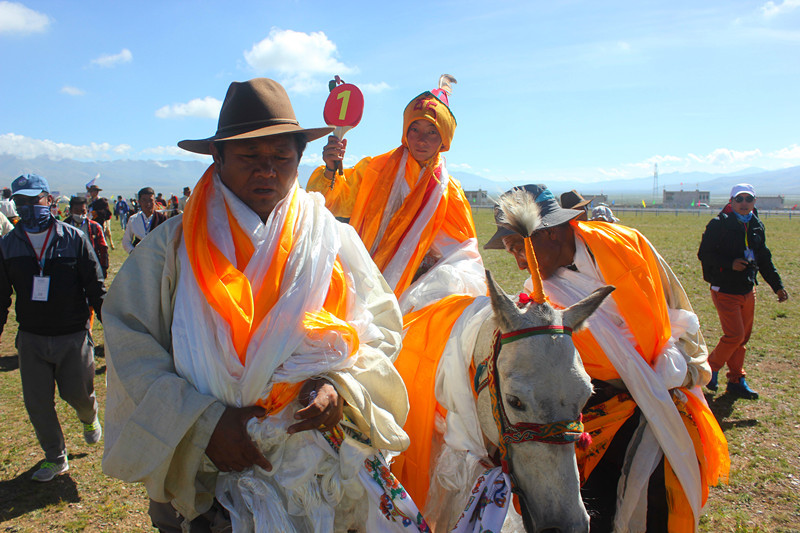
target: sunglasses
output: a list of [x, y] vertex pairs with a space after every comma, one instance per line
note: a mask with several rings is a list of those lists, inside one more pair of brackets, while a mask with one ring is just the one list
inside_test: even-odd
[[749, 195], [737, 195], [734, 199], [736, 203], [743, 203], [741, 202], [753, 203], [754, 201], [754, 197]]

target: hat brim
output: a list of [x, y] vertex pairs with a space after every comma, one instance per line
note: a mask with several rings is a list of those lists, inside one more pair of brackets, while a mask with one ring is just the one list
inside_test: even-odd
[[559, 208], [543, 216], [539, 224], [534, 231], [534, 232], [563, 224], [572, 220], [584, 213], [586, 211], [580, 210]]
[[329, 127], [305, 129], [293, 124], [277, 124], [231, 136], [224, 136], [215, 135], [206, 139], [192, 140], [183, 140], [177, 143], [179, 147], [190, 152], [207, 155], [211, 155], [210, 144], [216, 141], [224, 141], [265, 137], [277, 135], [302, 133], [305, 134], [306, 140], [308, 142], [318, 139], [333, 132], [334, 127]]
[[515, 234], [513, 230], [500, 226], [499, 225], [496, 232], [483, 247], [486, 250], [499, 249], [501, 250], [506, 249], [502, 239], [507, 236]]
[[43, 193], [51, 194], [47, 191], [42, 189], [23, 189], [12, 193], [12, 197], [15, 196], [27, 196], [29, 197], [34, 196], [38, 196]]
[[592, 200], [584, 200], [568, 208], [563, 208], [566, 209], [576, 209], [581, 208], [586, 206], [592, 202]]

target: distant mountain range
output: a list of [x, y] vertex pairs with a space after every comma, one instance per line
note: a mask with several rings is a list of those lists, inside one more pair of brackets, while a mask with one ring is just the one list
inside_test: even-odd
[[[210, 163], [197, 161], [175, 160], [162, 161], [148, 160], [80, 161], [67, 159], [55, 160], [44, 157], [24, 159], [9, 155], [0, 155], [0, 183], [7, 187], [15, 177], [27, 172], [37, 173], [48, 179], [52, 189], [68, 196], [85, 190], [85, 184], [99, 174], [98, 185], [103, 188], [105, 196], [118, 195], [131, 196], [142, 187], [151, 186], [159, 193], [180, 195], [184, 186], [193, 186]], [[754, 168], [727, 174], [717, 174], [698, 172], [682, 173], [678, 172], [659, 174], [659, 190], [693, 190], [697, 188], [710, 191], [712, 197], [726, 198], [733, 184], [741, 182], [752, 183], [759, 195], [783, 195], [793, 197], [800, 196], [800, 165], [784, 169], [770, 171]], [[568, 181], [548, 184], [555, 194], [574, 189], [584, 194], [606, 194], [610, 196], [641, 196], [648, 199], [652, 196], [653, 182], [652, 176], [621, 180], [599, 180], [591, 184]], [[496, 181], [466, 172], [454, 171], [452, 175], [459, 180], [465, 190], [485, 189], [493, 197], [516, 185], [524, 184]], [[299, 165], [300, 184], [305, 185], [314, 167], [307, 165]]]

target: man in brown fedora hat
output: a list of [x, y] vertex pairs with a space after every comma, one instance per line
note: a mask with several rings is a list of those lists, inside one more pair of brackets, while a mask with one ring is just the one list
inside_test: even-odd
[[151, 499], [150, 514], [163, 532], [183, 525], [206, 527], [230, 520], [234, 530], [266, 522], [278, 530], [332, 528], [390, 531], [404, 527], [379, 511], [385, 499], [408, 516], [422, 518], [406, 494], [390, 490], [395, 483], [379, 450], [402, 451], [409, 443], [402, 429], [409, 403], [401, 378], [391, 364], [400, 346], [401, 318], [395, 298], [351, 227], [338, 222], [326, 209], [322, 197], [298, 188], [297, 167], [306, 143], [330, 132], [331, 128], [303, 129], [297, 122], [288, 95], [279, 83], [262, 78], [230, 85], [221, 109], [217, 131], [211, 138], [180, 141], [179, 146], [192, 152], [212, 155], [214, 161], [195, 186], [184, 213], [160, 225], [140, 243], [118, 273], [105, 307], [108, 354], [107, 438], [103, 466], [106, 473], [130, 482], [143, 482]]

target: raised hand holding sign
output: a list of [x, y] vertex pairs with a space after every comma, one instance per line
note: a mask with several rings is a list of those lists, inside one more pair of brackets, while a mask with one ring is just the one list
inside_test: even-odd
[[[341, 145], [339, 151], [343, 152], [345, 144], [341, 142], [345, 133], [360, 123], [363, 112], [364, 104], [363, 94], [355, 85], [346, 83], [337, 75], [329, 84], [330, 92], [325, 104], [323, 115], [327, 125], [336, 127], [331, 136], [336, 138]], [[335, 185], [336, 173], [343, 174], [341, 156], [334, 160], [334, 173], [331, 179], [331, 189]], [[333, 140], [329, 140], [329, 147]], [[325, 151], [329, 152], [327, 146]]]

